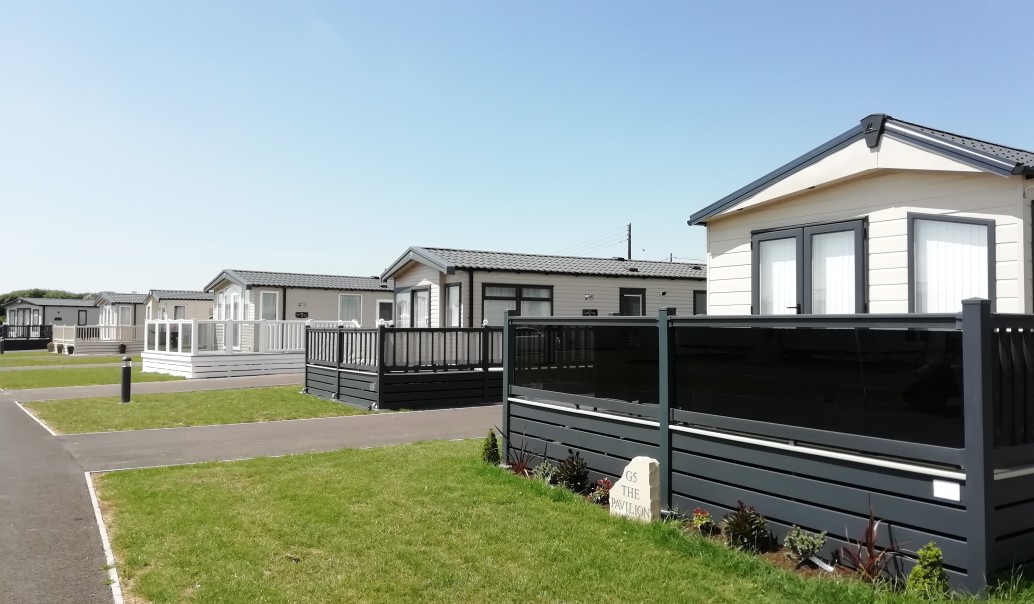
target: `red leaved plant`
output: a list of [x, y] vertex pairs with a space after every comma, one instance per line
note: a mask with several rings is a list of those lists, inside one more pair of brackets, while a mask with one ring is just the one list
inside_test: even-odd
[[896, 555], [897, 546], [891, 543], [888, 549], [880, 549], [875, 546], [881, 521], [875, 519], [872, 509], [870, 507], [870, 515], [862, 539], [853, 542], [848, 536], [848, 540], [853, 545], [841, 548], [841, 555], [856, 572], [868, 582], [875, 583], [881, 580], [888, 566]]

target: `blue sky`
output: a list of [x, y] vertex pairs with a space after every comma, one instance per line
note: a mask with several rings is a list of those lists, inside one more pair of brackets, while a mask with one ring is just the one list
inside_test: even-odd
[[3, 217], [0, 292], [37, 286], [85, 291], [201, 288], [223, 268], [357, 275], [377, 275], [410, 245], [541, 253], [622, 255], [624, 224], [633, 223], [634, 258], [705, 258], [704, 228], [686, 226], [688, 215], [878, 112], [1010, 146], [1034, 150], [1033, 79], [1025, 66], [1030, 53], [1026, 2], [1019, 0], [880, 2], [477, 2], [0, 2], [0, 213]]

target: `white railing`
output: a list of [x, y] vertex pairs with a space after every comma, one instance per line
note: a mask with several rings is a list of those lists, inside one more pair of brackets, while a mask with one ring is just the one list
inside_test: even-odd
[[105, 325], [83, 326], [61, 326], [55, 325], [53, 329], [53, 340], [55, 344], [75, 345], [80, 342], [88, 341], [107, 342], [119, 342], [126, 343], [139, 341], [142, 337], [144, 331], [141, 326], [113, 326]]
[[287, 321], [254, 320], [250, 321], [216, 320], [148, 320], [145, 325], [144, 336], [144, 351], [195, 355], [209, 354], [272, 353], [303, 352], [305, 345], [305, 325], [338, 326], [338, 321], [321, 321], [317, 322], [301, 320]]

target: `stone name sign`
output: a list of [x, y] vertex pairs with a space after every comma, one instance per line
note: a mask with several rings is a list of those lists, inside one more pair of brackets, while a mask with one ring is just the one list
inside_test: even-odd
[[657, 460], [643, 456], [633, 458], [625, 468], [622, 476], [613, 486], [609, 495], [610, 513], [645, 522], [661, 519], [660, 501], [659, 464]]

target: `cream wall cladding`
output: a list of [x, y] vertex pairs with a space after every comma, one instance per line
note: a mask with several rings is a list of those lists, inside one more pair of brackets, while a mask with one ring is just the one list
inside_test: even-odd
[[908, 213], [917, 213], [995, 220], [995, 247], [996, 311], [1010, 313], [1028, 313], [1032, 311], [1030, 280], [1031, 268], [1026, 250], [1030, 249], [1029, 202], [1023, 199], [1022, 176], [1006, 178], [987, 173], [904, 170], [887, 170], [867, 173], [857, 178], [789, 196], [776, 202], [733, 210], [709, 218], [707, 224], [709, 312], [716, 315], [743, 315], [751, 313], [751, 232], [762, 230], [865, 218], [868, 222], [867, 253], [867, 297], [870, 313], [908, 313]]
[[[824, 305], [834, 297], [854, 296], [856, 283], [847, 272], [832, 281], [826, 275], [839, 262], [857, 260], [863, 289], [855, 304], [842, 304], [843, 312], [906, 313], [914, 309], [949, 313], [957, 297], [989, 296], [997, 313], [1034, 313], [1032, 278], [1031, 203], [1034, 198], [1034, 152], [989, 142], [893, 118], [884, 114], [872, 114], [841, 134], [691, 215], [690, 224], [707, 226], [709, 313], [736, 316], [760, 311], [752, 306], [754, 294], [765, 299], [766, 312], [793, 312], [795, 298], [798, 311], [811, 312], [816, 301]], [[853, 256], [829, 247], [836, 238], [817, 236], [864, 226], [864, 235]], [[755, 270], [752, 254], [765, 252], [771, 278], [760, 292], [752, 292]], [[796, 278], [797, 291], [807, 287], [810, 276], [819, 282], [813, 298], [796, 299], [791, 281]], [[804, 258], [812, 241], [824, 246], [819, 270], [807, 265], [818, 257]], [[922, 244], [917, 258], [911, 260], [910, 232]], [[989, 283], [983, 281], [985, 257], [992, 276]], [[835, 230], [825, 225], [852, 221]], [[752, 251], [752, 243], [763, 242], [765, 247]], [[797, 262], [791, 260], [794, 236]], [[836, 280], [836, 291], [824, 289]], [[801, 239], [811, 232], [817, 239]]]

